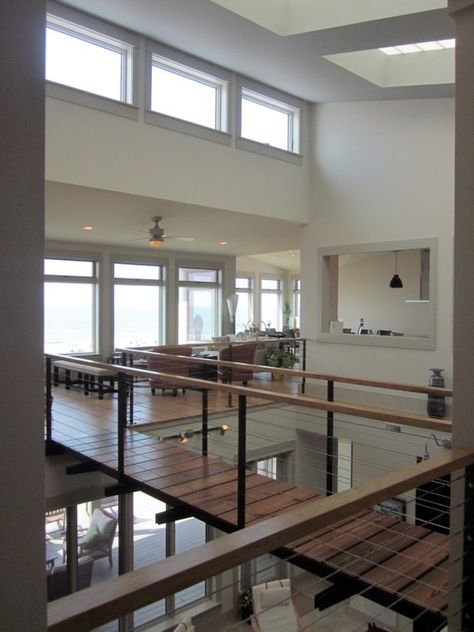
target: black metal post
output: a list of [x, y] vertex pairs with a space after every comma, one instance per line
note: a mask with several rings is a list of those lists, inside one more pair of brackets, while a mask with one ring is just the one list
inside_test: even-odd
[[129, 401], [129, 423], [132, 424], [134, 423], [134, 379], [133, 375], [128, 376], [127, 390], [127, 394]]
[[239, 528], [245, 528], [246, 492], [246, 396], [239, 394], [238, 409], [238, 477], [237, 500], [237, 523]]
[[119, 484], [123, 480], [125, 472], [125, 457], [124, 453], [125, 447], [125, 436], [127, 420], [127, 395], [129, 383], [128, 376], [127, 374], [119, 372], [118, 375], [118, 423], [117, 427], [118, 437], [118, 452], [117, 463], [119, 478]]
[[52, 400], [53, 402], [52, 393], [52, 362], [51, 358], [47, 357], [46, 360], [46, 377], [45, 392], [46, 434], [46, 439], [51, 442], [52, 436]]
[[78, 544], [77, 521], [77, 505], [66, 507], [66, 549], [67, 577], [68, 593], [75, 592], [77, 588], [78, 562]]
[[[335, 467], [336, 465], [334, 451], [334, 415], [333, 411], [327, 411], [326, 430], [326, 448], [327, 452], [326, 461], [326, 496], [332, 495], [335, 491]], [[332, 380], [328, 380], [327, 385], [327, 402], [334, 402], [334, 383]]]
[[[233, 348], [232, 344], [229, 344], [229, 361], [232, 362], [233, 358]], [[228, 394], [228, 404], [227, 402], [228, 407], [232, 407], [232, 394], [230, 391]], [[232, 383], [232, 368], [226, 367], [229, 372], [230, 380], [229, 380], [231, 385]]]
[[[304, 372], [306, 369], [306, 339], [304, 339], [302, 345], [303, 343], [302, 352], [302, 359], [301, 368]], [[302, 387], [301, 391], [303, 395], [305, 392], [306, 379], [307, 378], [303, 377], [302, 382]]]
[[462, 630], [472, 630], [474, 623], [474, 605], [472, 597], [474, 588], [474, 510], [473, 506], [474, 496], [474, 466], [471, 465], [465, 468], [465, 493], [464, 516], [464, 539], [463, 576], [463, 587], [462, 602], [463, 606], [462, 615]]
[[202, 389], [202, 456], [208, 456], [208, 389]]

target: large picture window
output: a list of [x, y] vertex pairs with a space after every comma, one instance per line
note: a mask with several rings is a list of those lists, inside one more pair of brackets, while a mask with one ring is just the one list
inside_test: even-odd
[[152, 111], [170, 116], [220, 131], [227, 131], [227, 81], [216, 77], [196, 69], [158, 55], [153, 53], [151, 67], [151, 84], [150, 107]]
[[132, 74], [133, 48], [130, 44], [86, 28], [53, 15], [48, 15], [46, 33], [46, 80], [126, 103], [132, 103]]
[[46, 259], [44, 266], [44, 348], [46, 353], [92, 353], [97, 351], [97, 263], [93, 261], [56, 259]]
[[301, 279], [294, 279], [293, 284], [293, 305], [294, 323], [293, 323], [296, 328], [300, 328], [301, 301]]
[[220, 322], [218, 316], [220, 312], [221, 290], [220, 271], [216, 269], [208, 269], [180, 267], [178, 276], [179, 292], [179, 301], [178, 318], [179, 324], [178, 339], [179, 343], [207, 341], [220, 334]]
[[267, 328], [272, 328], [277, 330], [281, 330], [282, 313], [281, 300], [282, 286], [282, 282], [280, 279], [262, 278], [260, 285], [260, 319], [266, 324]]
[[235, 319], [236, 327], [237, 332], [245, 330], [248, 322], [253, 320], [253, 308], [252, 301], [253, 303], [252, 288], [252, 279], [249, 277], [236, 277], [236, 292], [239, 298], [238, 301]]
[[164, 291], [163, 268], [159, 265], [114, 263], [114, 347], [159, 345], [163, 343], [164, 335]]

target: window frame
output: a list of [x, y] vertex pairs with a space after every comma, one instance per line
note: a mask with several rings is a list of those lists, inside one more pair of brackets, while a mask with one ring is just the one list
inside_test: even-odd
[[134, 119], [138, 119], [138, 83], [137, 70], [140, 64], [140, 36], [102, 20], [67, 7], [50, 2], [48, 5], [45, 29], [52, 28], [56, 30], [99, 46], [112, 50], [122, 51], [122, 72], [121, 91], [123, 99], [118, 100], [92, 92], [50, 80], [46, 80], [46, 96]]
[[[92, 329], [91, 334], [92, 348], [90, 351], [78, 352], [59, 352], [68, 355], [86, 356], [95, 355], [99, 352], [99, 321], [100, 317], [99, 310], [100, 306], [99, 287], [99, 280], [100, 264], [97, 258], [93, 257], [78, 257], [63, 255], [54, 255], [45, 254], [43, 261], [43, 288], [47, 283], [90, 284], [92, 291], [92, 317], [91, 321]], [[92, 264], [92, 273], [91, 276], [63, 274], [46, 274], [44, 271], [44, 264], [49, 260], [86, 262]], [[46, 328], [44, 328], [43, 339], [43, 345], [46, 342], [44, 337], [46, 333]]]
[[[177, 290], [176, 294], [177, 308], [177, 330], [178, 344], [183, 344], [179, 341], [180, 321], [180, 289], [216, 289], [215, 313], [214, 314], [215, 330], [212, 337], [221, 335], [222, 325], [222, 320], [220, 316], [222, 312], [223, 271], [222, 267], [218, 264], [210, 264], [201, 263], [195, 264], [192, 262], [180, 262], [176, 264], [176, 284]], [[217, 282], [179, 280], [180, 269], [192, 269], [211, 270], [216, 272]], [[201, 342], [203, 341], [190, 341], [188, 340], [183, 343]]]
[[[241, 273], [236, 273], [235, 280], [235, 292], [237, 295], [242, 294], [248, 295], [248, 317], [245, 323], [235, 323], [237, 333], [239, 330], [239, 325], [244, 325], [247, 329], [247, 324], [255, 320], [254, 316], [255, 310], [255, 290], [254, 292], [255, 281], [254, 277], [249, 274]], [[247, 287], [237, 287], [237, 279], [246, 279], [248, 283]]]
[[[262, 273], [259, 277], [259, 322], [265, 322], [262, 315], [262, 299], [264, 295], [272, 294], [278, 297], [278, 301], [277, 322], [272, 327], [281, 332], [282, 324], [282, 304], [284, 293], [284, 279], [279, 275], [267, 273]], [[278, 289], [262, 289], [263, 281], [278, 281]]]
[[296, 323], [296, 328], [300, 329], [301, 321], [301, 277], [296, 277], [292, 279], [292, 303], [293, 317]]
[[[232, 109], [232, 73], [222, 68], [153, 41], [147, 39], [146, 62], [146, 95], [145, 122], [154, 125], [207, 140], [230, 146], [232, 137], [231, 133]], [[152, 110], [152, 70], [154, 66], [158, 67], [188, 79], [216, 88], [216, 128], [210, 127], [167, 114]]]
[[[302, 128], [304, 116], [304, 105], [303, 101], [293, 96], [243, 77], [239, 77], [237, 83], [236, 137], [236, 147], [295, 164], [301, 165], [303, 156], [301, 152], [302, 144]], [[260, 105], [291, 115], [288, 125], [288, 148], [284, 149], [242, 136], [242, 101], [245, 95], [250, 100]]]
[[[158, 287], [158, 312], [159, 316], [158, 337], [158, 345], [163, 345], [165, 340], [166, 324], [166, 265], [158, 261], [149, 261], [125, 260], [121, 258], [111, 260], [111, 273], [113, 290], [112, 293], [112, 319], [113, 325], [112, 329], [113, 347], [116, 348], [115, 321], [115, 289], [116, 285], [122, 285], [145, 287]], [[159, 269], [159, 279], [123, 278], [115, 276], [115, 265], [148, 266]]]

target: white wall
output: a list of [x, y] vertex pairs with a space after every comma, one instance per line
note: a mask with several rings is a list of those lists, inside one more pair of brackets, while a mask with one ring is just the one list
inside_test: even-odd
[[140, 120], [136, 121], [48, 97], [46, 107], [47, 150], [46, 155], [46, 179], [61, 182], [92, 187], [265, 216], [286, 219], [291, 210], [292, 219], [306, 221], [309, 213], [309, 160], [300, 166], [201, 139], [188, 135], [160, 128], [143, 122], [143, 110], [139, 111]]
[[[310, 339], [308, 368], [361, 377], [375, 377], [426, 384], [430, 366], [446, 367], [447, 384], [451, 379], [452, 326], [453, 188], [453, 149], [454, 113], [452, 99], [431, 100], [330, 104], [315, 105], [314, 117], [313, 214], [310, 224], [303, 228], [301, 261], [303, 295], [302, 334]], [[319, 247], [434, 237], [438, 239], [437, 263], [436, 349], [432, 351], [339, 345], [315, 342], [321, 328]]]

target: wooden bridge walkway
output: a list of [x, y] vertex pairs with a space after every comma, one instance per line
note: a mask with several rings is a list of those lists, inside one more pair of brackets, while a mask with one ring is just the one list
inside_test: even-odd
[[[430, 619], [420, 629], [434, 631], [446, 615], [447, 599], [449, 542], [447, 536], [373, 511], [366, 511], [284, 547], [279, 553], [304, 568], [326, 577], [337, 586], [353, 592], [364, 590], [368, 597], [420, 621], [420, 613], [427, 609]], [[180, 445], [160, 441], [129, 428], [125, 435], [125, 481], [134, 487], [226, 532], [237, 529], [237, 467], [217, 458], [201, 456]], [[118, 448], [117, 433], [111, 430], [81, 431], [78, 420], [72, 433], [69, 419], [55, 413], [52, 425], [52, 444], [82, 459], [89, 459], [101, 471], [117, 478]], [[315, 499], [319, 495], [312, 491], [274, 480], [248, 469], [246, 473], [246, 526], [250, 525]]]

